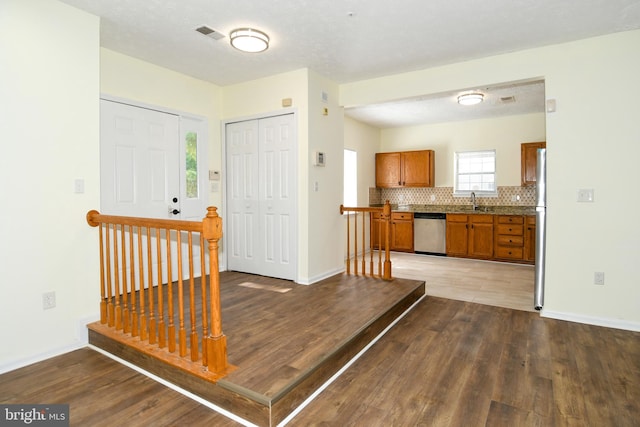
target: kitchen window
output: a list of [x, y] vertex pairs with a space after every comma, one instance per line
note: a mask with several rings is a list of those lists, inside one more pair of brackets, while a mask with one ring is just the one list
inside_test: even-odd
[[472, 191], [478, 196], [497, 196], [496, 175], [496, 150], [484, 150], [480, 151], [475, 151], [455, 152], [454, 161], [454, 196], [469, 196]]

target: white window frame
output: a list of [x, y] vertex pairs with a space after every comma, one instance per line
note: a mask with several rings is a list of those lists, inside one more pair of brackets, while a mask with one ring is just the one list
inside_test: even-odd
[[344, 148], [344, 166], [343, 202], [344, 207], [358, 207], [358, 188], [357, 157], [357, 151], [355, 150]]
[[[498, 197], [497, 178], [497, 170], [496, 149], [490, 149], [488, 150], [462, 151], [454, 153], [454, 196], [467, 197], [473, 192], [478, 197]], [[472, 176], [480, 177], [480, 181], [484, 182], [484, 188], [480, 187], [467, 188], [461, 189], [461, 181], [467, 181], [463, 178]], [[481, 159], [494, 161], [492, 165], [479, 161]], [[488, 187], [492, 180], [493, 182], [493, 189]]]

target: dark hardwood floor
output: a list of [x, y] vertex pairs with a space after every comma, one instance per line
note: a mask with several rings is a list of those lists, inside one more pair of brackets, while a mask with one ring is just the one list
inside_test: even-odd
[[[428, 296], [423, 300], [376, 344], [287, 424], [293, 426], [325, 425], [330, 426], [638, 426], [640, 418], [640, 333], [599, 327], [543, 318], [535, 313]], [[0, 403], [70, 403], [71, 425], [184, 426], [230, 426], [239, 424], [90, 349], [81, 349], [0, 376]]]

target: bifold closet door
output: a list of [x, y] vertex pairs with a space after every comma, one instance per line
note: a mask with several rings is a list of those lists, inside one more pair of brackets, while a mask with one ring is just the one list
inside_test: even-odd
[[297, 149], [293, 114], [228, 124], [226, 128], [227, 175], [227, 212], [228, 220], [226, 240], [228, 255], [228, 269], [292, 280], [296, 279], [297, 249], [296, 190], [297, 186], [296, 171]]

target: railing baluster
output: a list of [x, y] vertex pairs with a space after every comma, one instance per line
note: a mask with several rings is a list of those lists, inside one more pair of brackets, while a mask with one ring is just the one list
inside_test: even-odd
[[362, 257], [362, 269], [363, 275], [367, 276], [366, 275], [366, 264], [365, 247], [366, 249], [365, 240], [365, 233], [366, 235], [365, 229], [366, 231], [365, 224], [365, 216], [366, 216], [364, 212], [362, 212], [362, 231], [363, 229], [362, 236], [362, 248], [363, 252]]
[[129, 323], [128, 291], [127, 270], [126, 240], [126, 226], [122, 224], [121, 228], [121, 232], [122, 274], [122, 285], [123, 299], [122, 322], [123, 332], [128, 333], [130, 324]]
[[202, 323], [202, 363], [204, 366], [208, 366], [208, 356], [206, 343], [209, 335], [208, 326], [208, 320], [207, 309], [208, 305], [207, 292], [207, 277], [206, 270], [205, 247], [205, 242], [204, 233], [200, 233], [200, 247], [201, 269], [201, 307], [202, 315], [201, 313]]
[[118, 247], [117, 226], [114, 226], [113, 232], [114, 252], [114, 278], [115, 288], [114, 292], [115, 304], [114, 311], [115, 309], [115, 327], [118, 331], [122, 329], [122, 308], [120, 303], [121, 299], [120, 287], [119, 270], [119, 254]]
[[155, 344], [157, 341], [157, 322], [155, 314], [154, 292], [153, 269], [152, 252], [151, 227], [147, 227], [147, 258], [148, 280], [148, 288], [149, 300], [148, 304], [149, 320], [148, 339], [151, 344]]
[[382, 227], [383, 221], [379, 221], [378, 224], [378, 276], [382, 277], [382, 258], [383, 244], [383, 240]]
[[177, 231], [177, 257], [178, 279], [178, 299], [179, 327], [178, 331], [179, 341], [179, 353], [182, 358], [187, 354], [186, 343], [186, 331], [184, 323], [184, 295], [182, 271], [182, 245], [181, 232]]
[[139, 330], [140, 338], [143, 342], [147, 340], [147, 314], [143, 306], [148, 302], [144, 298], [144, 258], [142, 254], [142, 231], [145, 229], [142, 227], [138, 227], [138, 276], [140, 279], [140, 298], [137, 300], [140, 301], [140, 315]]
[[160, 228], [156, 228], [156, 241], [157, 263], [157, 281], [156, 285], [158, 313], [158, 323], [157, 327], [158, 331], [158, 341], [160, 348], [164, 348], [166, 345], [166, 330], [163, 291], [163, 279], [162, 268], [161, 237]]
[[99, 238], [100, 268], [100, 290], [101, 294], [100, 309], [100, 321], [103, 325], [107, 323], [107, 303], [106, 296], [105, 281], [104, 248], [104, 244], [103, 233], [104, 229], [103, 225], [99, 225]]
[[168, 316], [168, 332], [167, 339], [169, 351], [172, 353], [176, 351], [176, 342], [175, 338], [176, 330], [174, 320], [174, 309], [173, 288], [171, 242], [171, 231], [166, 228], [166, 246], [167, 256], [166, 260], [167, 268], [167, 294]]
[[357, 277], [358, 273], [358, 238], [357, 216], [357, 212], [355, 212], [353, 216], [354, 220], [354, 273]]
[[111, 241], [110, 232], [111, 228], [109, 224], [107, 224], [106, 233], [106, 247], [107, 281], [107, 293], [108, 299], [107, 310], [108, 326], [113, 327], [115, 324], [115, 317], [113, 300], [112, 291], [111, 273], [112, 271], [111, 258], [110, 239]]
[[191, 361], [198, 361], [199, 353], [198, 338], [197, 334], [196, 317], [196, 306], [195, 302], [196, 298], [195, 289], [195, 274], [193, 260], [193, 239], [192, 232], [188, 231], [188, 247], [189, 255], [188, 253], [189, 269], [189, 281], [190, 323], [191, 332], [190, 339]]
[[131, 315], [126, 318], [130, 321], [130, 329], [132, 336], [137, 336], [138, 333], [137, 328], [136, 286], [135, 273], [135, 262], [134, 239], [133, 237], [134, 233], [134, 228], [131, 224], [129, 227], [129, 253], [130, 275], [131, 292], [130, 297], [131, 311]]
[[346, 253], [347, 257], [346, 264], [346, 274], [350, 274], [351, 267], [351, 263], [350, 252], [351, 251], [350, 244], [350, 224], [349, 217], [348, 213], [346, 218], [347, 228], [347, 244]]

